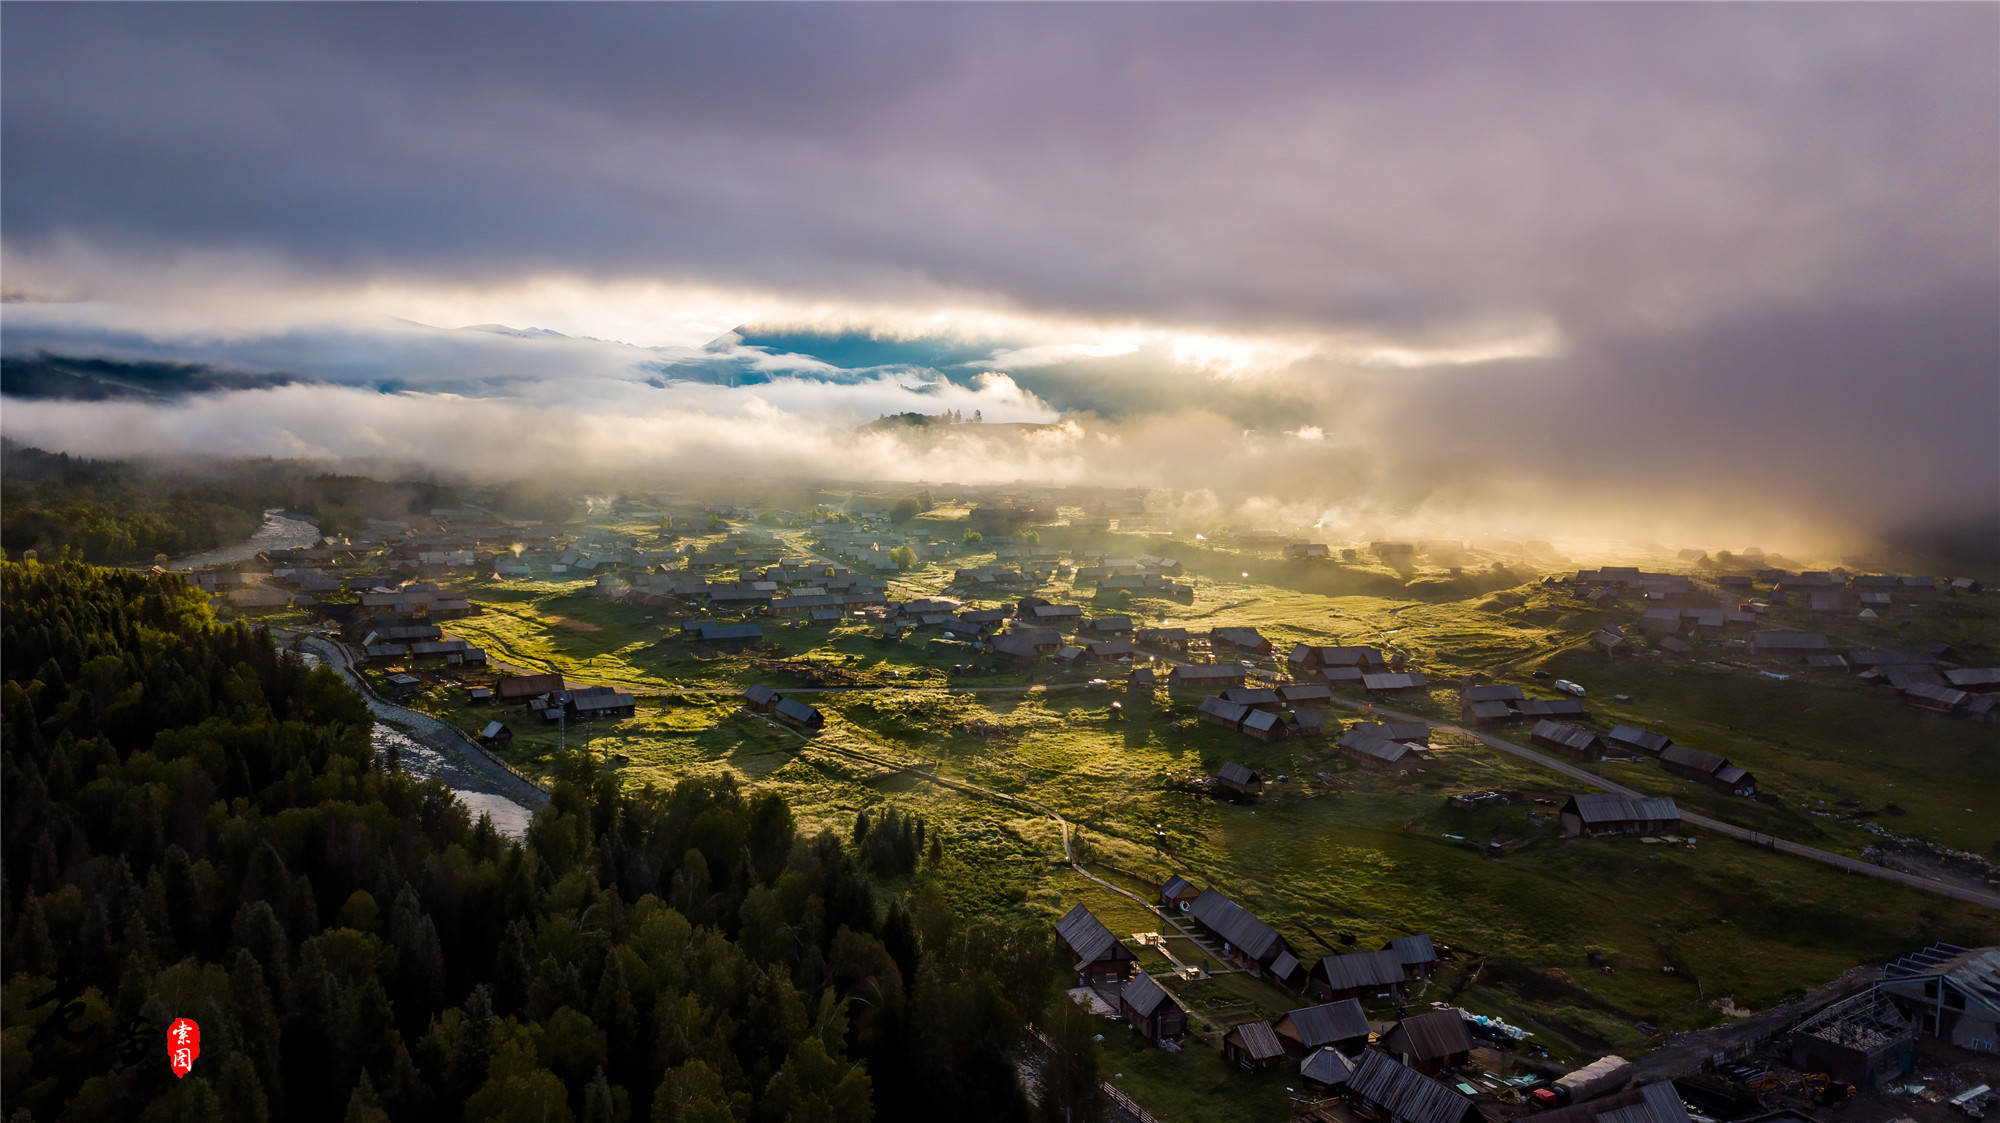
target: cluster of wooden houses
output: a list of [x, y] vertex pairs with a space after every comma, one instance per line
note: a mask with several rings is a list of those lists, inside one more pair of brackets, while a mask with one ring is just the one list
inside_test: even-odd
[[769, 715], [798, 729], [810, 731], [825, 727], [825, 718], [821, 711], [794, 698], [788, 698], [769, 687], [758, 684], [747, 688], [741, 695], [743, 707], [750, 712]]
[[551, 673], [500, 676], [491, 688], [475, 688], [469, 693], [474, 704], [490, 701], [503, 705], [522, 705], [528, 713], [539, 716], [546, 723], [565, 721], [585, 722], [628, 718], [636, 715], [636, 697], [607, 686], [568, 687], [562, 675]]
[[[1157, 907], [1171, 923], [1184, 919], [1220, 946], [1223, 959], [1314, 1000], [1272, 1019], [1244, 1021], [1222, 1030], [1219, 1048], [1226, 1061], [1252, 1071], [1294, 1066], [1309, 1096], [1344, 1099], [1357, 1117], [1408, 1123], [1478, 1123], [1507, 1115], [1476, 1099], [1478, 1089], [1457, 1074], [1472, 1065], [1476, 1031], [1468, 1014], [1447, 1005], [1406, 1015], [1399, 1006], [1406, 984], [1433, 972], [1440, 954], [1428, 935], [1400, 936], [1377, 950], [1321, 957], [1308, 968], [1273, 928], [1214, 889], [1201, 890], [1177, 875], [1161, 885]], [[1174, 1049], [1190, 1027], [1191, 1014], [1161, 980], [1140, 969], [1135, 953], [1080, 903], [1054, 923], [1058, 940], [1071, 959], [1078, 984], [1090, 988], [1149, 1043]], [[1609, 1087], [1589, 1104], [1557, 1108], [1545, 1117], [1564, 1123], [1688, 1123], [1690, 1117], [1669, 1083], [1641, 1088]], [[1371, 1023], [1360, 999], [1389, 996], [1400, 1000], [1396, 1018], [1385, 1023]], [[1536, 1103], [1553, 1105], [1557, 1099], [1545, 1090]]]
[[1603, 744], [1630, 755], [1655, 759], [1663, 769], [1678, 776], [1743, 796], [1754, 795], [1756, 790], [1755, 776], [1719, 755], [1676, 743], [1664, 735], [1618, 724], [1603, 738]]

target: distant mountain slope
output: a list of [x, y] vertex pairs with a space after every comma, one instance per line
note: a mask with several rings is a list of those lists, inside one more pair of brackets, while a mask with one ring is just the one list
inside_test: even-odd
[[225, 371], [204, 364], [157, 361], [135, 361], [67, 356], [41, 352], [32, 357], [12, 356], [0, 358], [0, 393], [21, 398], [92, 400], [131, 399], [161, 400], [203, 393], [282, 386], [305, 380], [286, 374]]

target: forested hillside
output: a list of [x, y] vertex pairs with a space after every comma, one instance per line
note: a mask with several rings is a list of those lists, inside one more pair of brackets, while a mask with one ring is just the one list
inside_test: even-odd
[[[7, 441], [0, 445], [0, 543], [13, 557], [34, 548], [46, 562], [71, 551], [79, 560], [103, 564], [149, 563], [157, 552], [175, 557], [243, 540], [259, 528], [265, 508], [280, 507], [311, 517], [328, 536], [361, 532], [369, 517], [400, 519], [459, 502], [456, 489], [432, 482], [388, 482], [360, 476], [331, 474], [310, 463], [287, 461], [234, 461], [181, 466], [122, 460], [100, 460], [53, 453]], [[519, 502], [540, 516], [549, 506], [537, 493]], [[510, 501], [530, 489], [514, 484], [500, 489], [499, 500]]]
[[[1027, 1118], [1009, 1055], [1064, 973], [1046, 929], [962, 923], [928, 884], [940, 840], [913, 820], [881, 816], [857, 823], [852, 838], [797, 833], [788, 805], [772, 795], [747, 796], [726, 780], [684, 781], [671, 791], [630, 791], [573, 757], [523, 845], [471, 821], [443, 787], [384, 772], [371, 755], [366, 709], [329, 671], [304, 669], [255, 631], [215, 625], [203, 598], [180, 582], [80, 565], [4, 564], [3, 867], [0, 871], [6, 972], [0, 1015], [0, 1089], [10, 1120], [526, 1119], [714, 1121]], [[1052, 1031], [1079, 1044], [1048, 1091], [1051, 1112], [1091, 1085], [1088, 1038], [1059, 999]], [[200, 1023], [201, 1055], [186, 1080], [169, 1073], [163, 1033], [177, 1016]]]

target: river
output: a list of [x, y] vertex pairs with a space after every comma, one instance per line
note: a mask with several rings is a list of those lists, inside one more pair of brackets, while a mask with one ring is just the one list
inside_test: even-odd
[[378, 720], [374, 725], [372, 739], [379, 763], [384, 763], [393, 750], [402, 772], [419, 779], [436, 779], [444, 783], [475, 820], [482, 814], [490, 815], [496, 830], [516, 840], [524, 837], [530, 818], [529, 810], [485, 786], [483, 781], [453, 759], [386, 722]]
[[247, 560], [266, 550], [311, 547], [322, 538], [316, 523], [274, 508], [265, 511], [263, 525], [246, 540], [232, 545], [173, 559], [167, 567], [174, 570], [186, 570], [207, 566], [226, 565]]
[[[482, 814], [489, 815], [498, 831], [511, 838], [523, 839], [532, 815], [531, 809], [500, 792], [499, 785], [470, 768], [459, 755], [436, 748], [383, 717], [384, 713], [397, 713], [395, 708], [363, 694], [376, 717], [370, 737], [379, 763], [385, 765], [392, 752], [401, 771], [417, 779], [435, 779], [443, 783], [476, 820]], [[297, 653], [310, 666], [326, 662], [317, 652], [302, 646]], [[335, 667], [352, 685], [354, 672], [336, 661]], [[405, 721], [434, 721], [405, 713]], [[308, 638], [307, 643], [319, 642], [331, 653], [339, 649]]]

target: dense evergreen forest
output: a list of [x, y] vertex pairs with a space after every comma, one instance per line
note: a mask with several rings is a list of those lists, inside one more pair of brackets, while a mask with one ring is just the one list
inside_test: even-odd
[[[521, 845], [472, 820], [444, 787], [390, 772], [371, 753], [368, 712], [330, 671], [306, 668], [246, 626], [221, 627], [182, 580], [68, 564], [4, 564], [0, 890], [6, 975], [0, 1009], [0, 1078], [9, 1120], [519, 1119], [715, 1123], [786, 1120], [1086, 1118], [1095, 1085], [1090, 1027], [1059, 994], [1063, 968], [1046, 925], [1012, 926], [957, 918], [935, 885], [947, 842], [892, 812], [857, 820], [851, 833], [800, 834], [782, 798], [741, 792], [730, 779], [686, 779], [671, 791], [628, 791], [586, 759], [571, 757]], [[1013, 1062], [1032, 1016], [1055, 1042], [1037, 1106], [1019, 1090]], [[199, 1022], [202, 1047], [191, 1076], [177, 1080], [167, 1066], [164, 1031], [177, 1016]]]
[[144, 563], [160, 552], [174, 557], [240, 541], [259, 528], [265, 508], [280, 507], [312, 517], [326, 535], [360, 532], [367, 518], [402, 518], [458, 502], [455, 490], [441, 484], [388, 482], [358, 476], [329, 474], [313, 466], [283, 461], [212, 462], [182, 467], [129, 461], [92, 460], [8, 443], [0, 451], [0, 544], [12, 557], [32, 548], [46, 561], [65, 555], [97, 564]]

